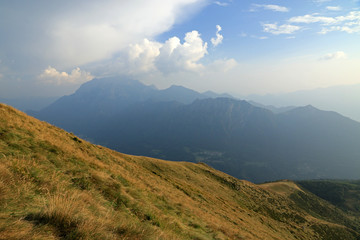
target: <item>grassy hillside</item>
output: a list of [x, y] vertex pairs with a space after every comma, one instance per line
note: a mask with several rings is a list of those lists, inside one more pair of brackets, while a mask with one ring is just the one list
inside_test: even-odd
[[326, 200], [345, 211], [355, 215], [360, 216], [360, 180], [355, 181], [347, 180], [310, 180], [306, 181], [298, 181], [297, 183], [302, 187], [320, 197]]
[[39, 121], [5, 105], [0, 105], [0, 239], [360, 239], [359, 229], [360, 224], [340, 210], [311, 194], [298, 188], [297, 184], [286, 182], [271, 183], [259, 186], [246, 181], [242, 181], [208, 167], [207, 165], [182, 162], [171, 162], [155, 159], [121, 154], [100, 146], [94, 145], [49, 124]]

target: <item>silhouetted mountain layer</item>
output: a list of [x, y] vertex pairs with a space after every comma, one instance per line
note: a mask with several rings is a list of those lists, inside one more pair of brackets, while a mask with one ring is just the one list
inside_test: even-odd
[[360, 84], [353, 84], [355, 85], [334, 86], [326, 88], [322, 88], [310, 90], [305, 90], [288, 93], [261, 96], [257, 95], [250, 95], [245, 98], [265, 105], [282, 106], [300, 106], [310, 104], [316, 107], [321, 109], [335, 111], [343, 115], [351, 118], [355, 120], [360, 122]]
[[259, 182], [279, 179], [350, 178], [360, 178], [360, 124], [333, 112], [321, 111], [311, 106], [301, 107], [277, 114], [263, 108], [253, 106], [247, 102], [228, 98], [207, 98], [203, 95], [182, 87], [173, 87], [166, 90], [158, 90], [133, 80], [105, 79], [97, 79], [83, 85], [75, 94], [64, 97], [34, 116], [80, 135], [92, 141], [126, 153], [155, 157], [178, 161], [204, 162], [233, 176]]
[[248, 100], [248, 102], [257, 107], [259, 107], [267, 109], [271, 111], [276, 114], [285, 112], [291, 110], [298, 107], [294, 106], [280, 107], [276, 107], [272, 105], [264, 105], [250, 100], [249, 102]]

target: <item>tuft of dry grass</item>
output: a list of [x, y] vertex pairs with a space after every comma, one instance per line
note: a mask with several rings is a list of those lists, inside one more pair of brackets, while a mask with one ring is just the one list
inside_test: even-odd
[[6, 200], [8, 193], [9, 192], [13, 182], [13, 178], [11, 173], [5, 166], [1, 165], [0, 166], [0, 206]]

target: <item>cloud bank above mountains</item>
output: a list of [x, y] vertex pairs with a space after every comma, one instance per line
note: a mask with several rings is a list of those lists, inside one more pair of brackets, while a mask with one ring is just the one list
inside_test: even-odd
[[345, 83], [349, 84], [358, 82], [359, 76], [358, 67], [360, 50], [347, 35], [356, 38], [360, 32], [359, 10], [349, 3], [343, 3], [337, 0], [315, 0], [298, 3], [290, 2], [269, 2], [263, 3], [250, 0], [241, 1], [223, 0], [219, 1], [201, 0], [138, 0], [134, 1], [116, 0], [97, 1], [93, 0], [56, 0], [52, 1], [40, 0], [33, 2], [23, 0], [15, 1], [5, 0], [0, 2], [0, 31], [4, 37], [0, 39], [0, 96], [49, 94], [58, 96], [71, 93], [82, 83], [96, 77], [115, 75], [130, 75], [148, 84], [154, 84], [161, 88], [167, 87], [172, 84], [182, 85], [199, 91], [206, 90], [229, 92], [235, 91], [243, 94], [291, 91]]
[[[40, 0], [35, 3], [26, 1], [13, 1], [7, 4], [0, 13], [12, 21], [9, 25], [2, 23], [1, 27], [9, 37], [1, 41], [1, 53], [10, 56], [24, 55], [35, 56], [50, 65], [56, 65], [63, 68], [76, 65], [82, 65], [112, 57], [115, 53], [124, 49], [130, 44], [140, 41], [144, 38], [151, 38], [169, 29], [175, 24], [195, 12], [203, 6], [204, 0], [172, 0], [166, 1], [158, 0], [148, 1], [144, 0], [132, 1], [125, 1], [105, 0], [100, 2], [95, 0], [85, 1], [81, 0], [73, 1], [48, 1]], [[13, 40], [18, 41], [17, 45], [13, 44]]]
[[[208, 52], [208, 43], [201, 38], [201, 34], [196, 30], [187, 32], [183, 40], [176, 35], [163, 42], [154, 41], [156, 36], [168, 30], [175, 24], [180, 23], [194, 14], [210, 2], [202, 0], [172, 0], [166, 1], [158, 0], [148, 1], [144, 0], [132, 1], [123, 1], [107, 0], [99, 2], [94, 0], [88, 1], [47, 1], [41, 0], [35, 3], [25, 2], [10, 2], [0, 12], [7, 19], [13, 21], [10, 26], [3, 23], [1, 27], [9, 37], [0, 41], [0, 59], [4, 59], [10, 70], [4, 73], [10, 78], [21, 78], [17, 73], [24, 72], [30, 75], [36, 75], [36, 82], [40, 84], [69, 85], [73, 84], [77, 85], [93, 77], [91, 73], [80, 69], [88, 68], [100, 75], [113, 74], [139, 74], [157, 71], [166, 75], [182, 71], [200, 72], [206, 68], [200, 61]], [[220, 33], [221, 29], [220, 25], [216, 25], [215, 38], [211, 38], [211, 43], [215, 47], [222, 43], [223, 37]], [[231, 64], [226, 65], [226, 61], [218, 60], [213, 63], [219, 67], [224, 66], [225, 70], [234, 65], [235, 60], [231, 59]], [[12, 28], [17, 27], [16, 31]]]

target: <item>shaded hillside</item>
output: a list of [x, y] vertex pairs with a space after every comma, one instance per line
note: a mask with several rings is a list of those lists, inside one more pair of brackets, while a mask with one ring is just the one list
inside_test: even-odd
[[360, 124], [333, 112], [322, 111], [311, 106], [296, 108], [276, 114], [266, 109], [254, 106], [248, 102], [227, 98], [210, 98], [202, 99], [203, 95], [182, 87], [175, 86], [161, 91], [132, 80], [115, 79], [98, 79], [85, 84], [73, 95], [63, 97], [43, 111], [33, 114], [38, 118], [49, 122], [94, 142], [122, 152], [178, 161], [185, 159], [194, 162], [204, 162], [215, 168], [236, 177], [257, 182], [271, 181], [279, 179], [360, 178], [360, 150], [357, 143], [360, 143]]
[[[360, 239], [359, 230], [360, 224], [331, 205], [301, 190], [294, 184], [286, 194], [275, 186], [282, 183], [258, 186], [246, 181], [242, 181], [215, 170], [204, 164], [180, 162], [171, 162], [150, 158], [121, 154], [100, 146], [91, 144], [72, 134], [28, 116], [10, 107], [0, 104], [0, 239]], [[311, 200], [311, 204], [321, 206], [324, 212], [314, 213], [295, 197]]]
[[334, 205], [340, 208], [345, 211], [354, 213], [358, 216], [360, 216], [360, 181], [332, 180], [308, 180], [306, 181], [301, 181], [297, 182], [301, 187], [311, 192], [321, 198], [328, 201]]

